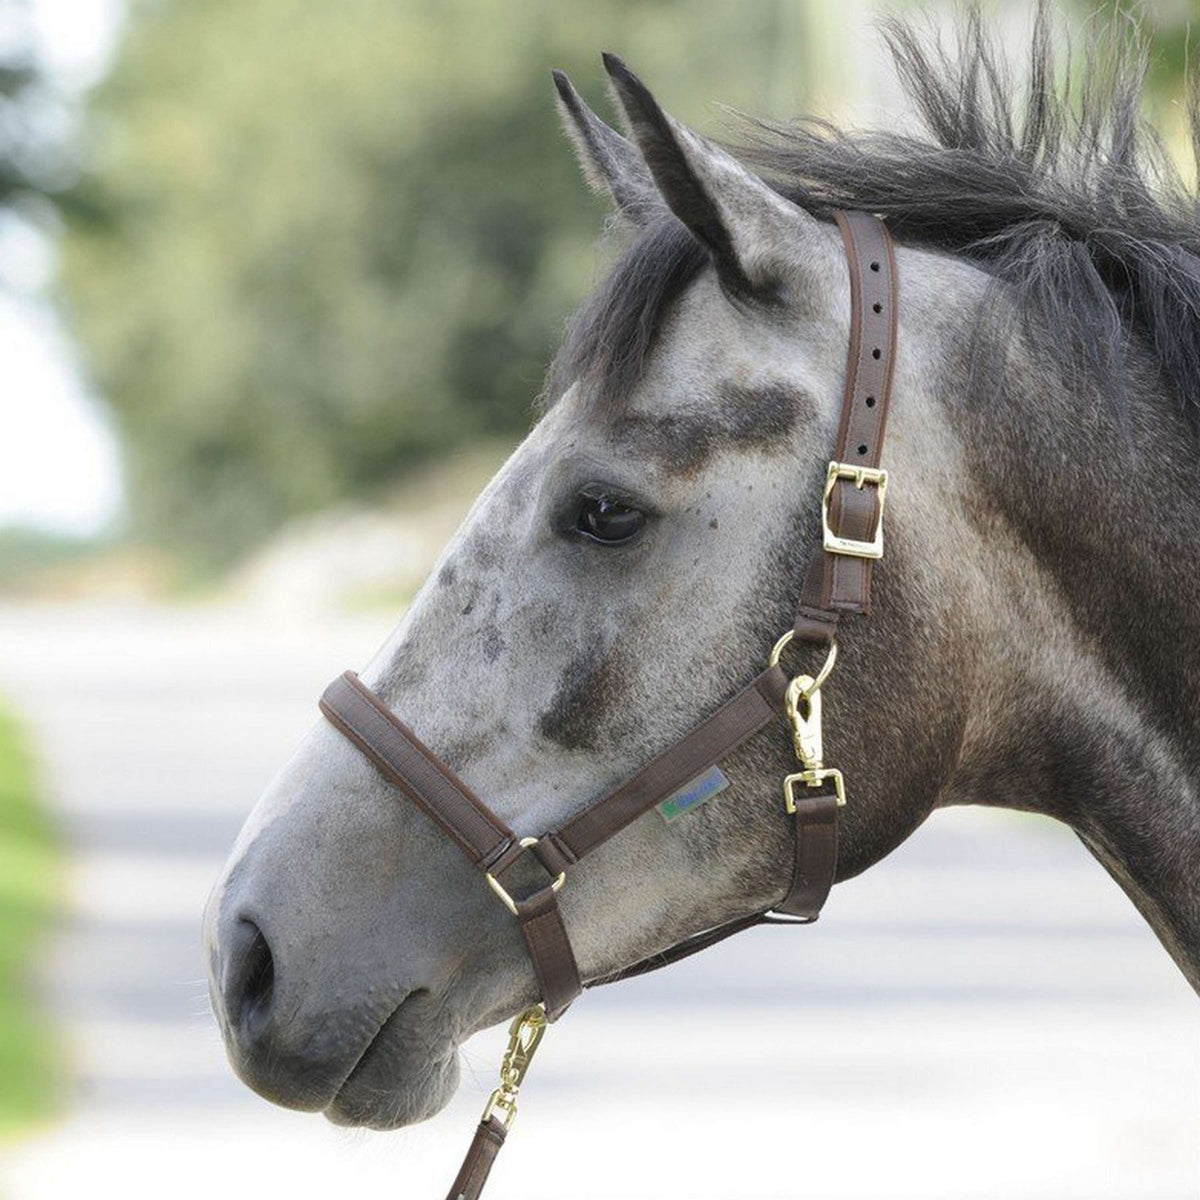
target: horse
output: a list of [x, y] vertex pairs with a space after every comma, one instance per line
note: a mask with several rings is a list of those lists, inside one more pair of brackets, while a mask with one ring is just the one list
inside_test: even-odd
[[[954, 60], [899, 22], [884, 26], [899, 72], [925, 126], [921, 132], [851, 132], [821, 121], [747, 123], [738, 144], [708, 140], [675, 120], [618, 58], [604, 58], [624, 132], [605, 124], [558, 73], [556, 98], [588, 183], [609, 200], [626, 249], [570, 322], [531, 431], [479, 497], [396, 629], [362, 674], [363, 683], [522, 836], [561, 825], [755, 678], [805, 583], [806, 549], [821, 538], [821, 493], [841, 399], [853, 302], [834, 212], [874, 213], [894, 237], [899, 306], [887, 446], [886, 554], [876, 564], [872, 612], [844, 620], [836, 669], [825, 684], [826, 755], [846, 776], [836, 882], [869, 870], [942, 806], [989, 805], [1038, 813], [1067, 824], [1126, 892], [1193, 987], [1200, 989], [1200, 403], [1200, 227], [1197, 201], [1138, 112], [1143, 54], [1124, 40], [1090, 65], [1081, 106], [1059, 85], [1045, 7], [1037, 15], [1023, 115], [1013, 116], [1010, 70], [974, 16]], [[515, 922], [448, 837], [327, 720], [318, 721], [251, 813], [204, 913], [211, 1000], [235, 1072], [267, 1099], [350, 1125], [391, 1130], [442, 1109], [457, 1086], [459, 1044], [538, 1001], [539, 987]], [[721, 789], [670, 822], [648, 812], [571, 870], [557, 898], [582, 980], [590, 985], [779, 904], [792, 873], [793, 833], [778, 784], [796, 766], [787, 730], [775, 721], [721, 759]], [[796, 670], [818, 671], [812, 649], [792, 647]]]

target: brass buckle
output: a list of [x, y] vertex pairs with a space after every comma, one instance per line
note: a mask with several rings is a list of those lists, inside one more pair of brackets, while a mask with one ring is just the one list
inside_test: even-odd
[[[485, 877], [488, 884], [514, 917], [518, 915], [516, 902], [511, 895], [491, 872], [486, 872]], [[549, 885], [552, 892], [558, 892], [565, 882], [566, 874], [565, 869]], [[518, 845], [523, 849], [536, 845], [541, 839], [534, 837], [520, 838]]]
[[[831, 461], [828, 466], [827, 477], [822, 500], [823, 548], [829, 552], [860, 558], [879, 559], [883, 554], [883, 515], [888, 475], [886, 470]], [[834, 533], [830, 525], [830, 503], [833, 490], [839, 478], [852, 480], [859, 491], [868, 483], [875, 485], [878, 490], [879, 514], [873, 539], [869, 542], [855, 539], [841, 537]]]
[[797, 809], [795, 795], [795, 787], [797, 783], [804, 783], [807, 788], [816, 788], [826, 781], [832, 781], [838, 807], [846, 805], [845, 787], [842, 772], [836, 768], [811, 768], [787, 776], [783, 782], [783, 789], [786, 813], [795, 815]]

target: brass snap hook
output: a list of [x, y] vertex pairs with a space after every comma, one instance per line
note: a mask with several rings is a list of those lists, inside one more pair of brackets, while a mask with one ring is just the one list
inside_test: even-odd
[[548, 1024], [544, 1005], [538, 1004], [518, 1015], [510, 1025], [508, 1045], [500, 1068], [500, 1085], [492, 1094], [481, 1117], [481, 1123], [486, 1124], [493, 1115], [497, 1115], [507, 1133], [516, 1115], [519, 1090]]
[[793, 729], [793, 738], [796, 757], [808, 768], [821, 767], [823, 756], [822, 716], [822, 698], [813, 678], [807, 675], [796, 676], [789, 684], [785, 696], [785, 711]]

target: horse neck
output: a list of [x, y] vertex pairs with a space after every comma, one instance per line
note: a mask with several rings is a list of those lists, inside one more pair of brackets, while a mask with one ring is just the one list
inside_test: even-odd
[[979, 510], [978, 536], [986, 548], [983, 592], [992, 637], [949, 802], [981, 802], [1043, 812], [1068, 822], [1129, 895], [1200, 992], [1200, 544], [1200, 498], [1194, 483], [1200, 463], [1200, 436], [1181, 418], [1178, 404], [1162, 392], [1146, 362], [1132, 364], [1119, 411], [1082, 387], [1077, 393], [1032, 358], [1009, 352], [999, 396], [953, 401], [969, 457], [969, 491]]

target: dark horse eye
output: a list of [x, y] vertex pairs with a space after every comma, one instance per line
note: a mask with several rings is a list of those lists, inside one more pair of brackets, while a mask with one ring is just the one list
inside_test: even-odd
[[603, 544], [619, 544], [630, 540], [640, 531], [645, 521], [644, 513], [610, 496], [585, 496], [582, 499], [576, 522], [577, 531], [589, 538]]

